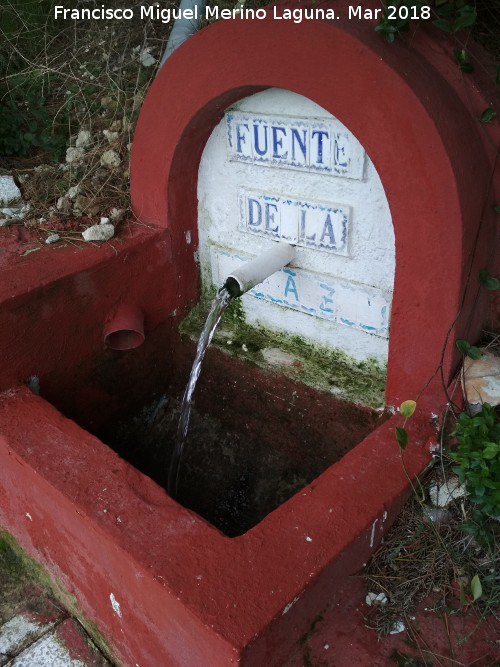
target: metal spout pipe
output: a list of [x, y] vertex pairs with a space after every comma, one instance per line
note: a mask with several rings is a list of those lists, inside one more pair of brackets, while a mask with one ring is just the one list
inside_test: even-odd
[[233, 298], [240, 296], [291, 262], [295, 256], [295, 248], [286, 242], [275, 242], [270, 249], [239, 267], [228, 276], [223, 286]]

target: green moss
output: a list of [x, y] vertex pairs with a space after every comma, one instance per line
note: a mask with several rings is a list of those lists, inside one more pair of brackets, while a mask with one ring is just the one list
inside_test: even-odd
[[2, 571], [4, 571], [10, 578], [17, 582], [21, 582], [30, 578], [26, 570], [21, 553], [16, 548], [15, 540], [8, 534], [2, 532], [0, 535], [0, 559]]
[[[309, 341], [298, 335], [292, 335], [260, 326], [254, 326], [247, 324], [241, 299], [234, 299], [226, 310], [213, 339], [213, 345], [251, 364], [267, 370], [271, 367], [303, 383], [350, 401], [375, 408], [383, 407], [385, 399], [386, 368], [374, 358], [360, 362], [338, 349], [331, 349]], [[196, 340], [203, 328], [211, 297], [207, 294], [182, 323], [180, 329], [182, 334]], [[278, 349], [290, 357], [287, 363], [272, 365], [266, 361], [263, 350]]]

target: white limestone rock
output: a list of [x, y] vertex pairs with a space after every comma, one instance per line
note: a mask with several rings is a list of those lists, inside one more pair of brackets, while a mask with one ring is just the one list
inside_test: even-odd
[[92, 136], [89, 130], [81, 130], [78, 135], [75, 143], [76, 147], [85, 147], [92, 143]]
[[80, 160], [84, 157], [85, 152], [83, 147], [79, 146], [77, 147], [69, 147], [66, 152], [66, 162], [71, 164]]
[[111, 144], [118, 140], [119, 136], [119, 132], [116, 131], [104, 130], [102, 132], [109, 144]]
[[119, 167], [121, 163], [121, 159], [118, 153], [114, 150], [111, 149], [106, 151], [101, 155], [100, 162], [101, 165], [109, 169], [113, 169]]
[[24, 204], [23, 206], [17, 207], [8, 207], [1, 209], [1, 213], [8, 219], [11, 221], [19, 221], [24, 219], [30, 210], [30, 204]]
[[370, 592], [366, 595], [365, 602], [367, 606], [383, 606], [387, 604], [388, 600], [387, 596], [383, 592], [379, 593]]
[[442, 484], [432, 484], [429, 488], [429, 497], [432, 503], [436, 507], [443, 508], [448, 506], [452, 501], [465, 496], [466, 492], [465, 484], [461, 484], [457, 476], [453, 475], [446, 479]]
[[89, 241], [107, 241], [111, 239], [114, 235], [114, 225], [107, 223], [93, 225], [85, 230], [82, 234], [84, 240]]
[[391, 635], [398, 634], [405, 631], [407, 629], [406, 628], [405, 624], [401, 621], [396, 621], [398, 622], [395, 622], [390, 630], [389, 634]]
[[77, 197], [80, 192], [81, 188], [81, 184], [76, 184], [78, 185], [73, 186], [68, 189], [67, 197], [72, 200], [73, 200]]
[[16, 201], [21, 198], [21, 193], [15, 182], [13, 177], [9, 175], [2, 175], [0, 178], [0, 204], [5, 205], [9, 204]]
[[156, 60], [151, 53], [151, 47], [146, 47], [139, 53], [139, 57], [142, 67], [150, 67], [156, 64]]
[[113, 207], [110, 212], [110, 217], [113, 222], [120, 222], [123, 218], [125, 216], [126, 210], [124, 209], [120, 209]]

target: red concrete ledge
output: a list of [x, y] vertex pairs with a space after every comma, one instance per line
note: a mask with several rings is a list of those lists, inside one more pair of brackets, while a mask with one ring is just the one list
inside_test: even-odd
[[[79, 604], [73, 611], [93, 621], [104, 634], [116, 658], [125, 664], [154, 665], [205, 665], [215, 667], [239, 663], [246, 666], [279, 665], [287, 658], [296, 640], [308, 629], [312, 620], [332, 597], [339, 582], [362, 567], [401, 507], [407, 495], [408, 481], [403, 471], [393, 429], [402, 419], [396, 415], [317, 479], [241, 537], [228, 539], [198, 516], [176, 504], [161, 488], [117, 456], [114, 452], [26, 388], [16, 388], [0, 394], [0, 524], [13, 533], [30, 556], [40, 562]], [[410, 475], [420, 471], [429, 458], [428, 446], [434, 432], [428, 423], [419, 423], [417, 415], [410, 431], [411, 443], [404, 456]]]
[[[162, 239], [157, 228], [132, 223], [120, 230], [116, 237], [109, 242], [101, 243], [87, 243], [82, 240], [78, 248], [74, 244], [48, 245], [41, 242], [37, 236], [27, 230], [21, 230], [29, 235], [17, 234], [12, 241], [8, 239], [12, 236], [14, 227], [0, 228], [0, 246], [2, 250], [0, 254], [0, 303], [23, 295], [41, 287], [45, 287], [58, 280], [69, 277], [78, 272], [95, 270], [121, 253], [130, 253], [135, 247], [153, 239], [158, 242]], [[171, 258], [170, 252], [166, 251], [166, 255]]]

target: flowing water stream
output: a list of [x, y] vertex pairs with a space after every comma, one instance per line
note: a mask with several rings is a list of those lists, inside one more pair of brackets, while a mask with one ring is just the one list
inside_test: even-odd
[[177, 433], [176, 442], [170, 464], [168, 476], [168, 486], [167, 491], [174, 500], [177, 496], [180, 465], [189, 424], [193, 393], [200, 373], [202, 361], [206, 350], [209, 346], [217, 326], [225, 309], [233, 297], [224, 286], [219, 292], [213, 302], [203, 330], [198, 341], [197, 350], [190, 376], [183, 398]]

